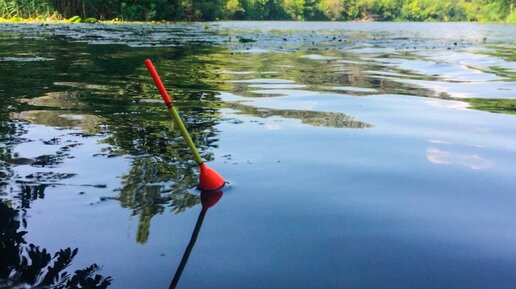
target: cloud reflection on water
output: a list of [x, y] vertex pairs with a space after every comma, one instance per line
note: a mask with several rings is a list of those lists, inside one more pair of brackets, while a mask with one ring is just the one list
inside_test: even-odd
[[442, 164], [453, 165], [459, 165], [466, 166], [474, 170], [479, 170], [490, 169], [493, 165], [493, 161], [480, 157], [479, 155], [473, 154], [456, 153], [454, 152], [442, 150], [438, 148], [434, 147], [428, 147], [426, 151], [426, 156], [428, 160], [432, 163], [442, 165]]

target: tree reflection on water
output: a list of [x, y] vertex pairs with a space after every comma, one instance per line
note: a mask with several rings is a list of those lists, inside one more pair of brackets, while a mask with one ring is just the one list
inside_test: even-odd
[[0, 116], [0, 138], [3, 142], [0, 151], [0, 289], [15, 288], [54, 288], [58, 289], [73, 288], [107, 288], [111, 283], [111, 277], [105, 277], [96, 273], [100, 270], [100, 265], [94, 264], [71, 273], [65, 271], [72, 263], [78, 252], [77, 248], [69, 248], [61, 249], [53, 255], [45, 249], [33, 244], [28, 244], [24, 237], [27, 233], [27, 227], [26, 210], [30, 208], [33, 201], [44, 198], [46, 184], [22, 183], [17, 184], [18, 189], [8, 190], [9, 180], [13, 175], [11, 165], [4, 160], [11, 158], [13, 145], [21, 140], [16, 139], [20, 134], [20, 125]]
[[107, 288], [111, 283], [111, 277], [105, 277], [96, 273], [100, 270], [100, 266], [95, 263], [83, 269], [77, 270], [72, 273], [66, 272], [66, 268], [70, 266], [78, 252], [77, 248], [73, 249], [69, 247], [65, 249], [60, 250], [53, 255], [45, 249], [33, 244], [28, 244], [24, 238], [27, 226], [27, 221], [22, 211], [10, 207], [2, 201], [0, 207], [0, 288], [53, 288], [57, 289], [72, 288]]
[[97, 263], [70, 273], [65, 270], [71, 265], [79, 250], [70, 248], [61, 249], [52, 255], [47, 249], [26, 242], [25, 236], [28, 232], [27, 225], [26, 211], [35, 200], [44, 198], [44, 193], [47, 185], [40, 183], [25, 183], [21, 182], [16, 185], [18, 189], [13, 189], [9, 181], [14, 177], [12, 166], [24, 160], [12, 152], [14, 146], [25, 141], [21, 136], [24, 132], [23, 123], [18, 121], [14, 121], [9, 117], [15, 106], [12, 97], [0, 97], [0, 289], [15, 288], [52, 288], [56, 289], [75, 288], [94, 288], [99, 289], [108, 288], [112, 281], [112, 277], [96, 274], [101, 268]]
[[[4, 136], [15, 136], [15, 122], [11, 120], [13, 115], [24, 122], [17, 122], [21, 128], [25, 121], [52, 127], [80, 129], [83, 134], [98, 136], [108, 148], [96, 156], [108, 158], [122, 156], [130, 161], [130, 169], [122, 174], [117, 199], [122, 207], [130, 210], [139, 220], [136, 239], [140, 244], [148, 241], [152, 218], [168, 209], [175, 213], [180, 213], [200, 202], [198, 195], [190, 192], [197, 184], [198, 169], [180, 135], [175, 129], [150, 78], [144, 68], [143, 59], [150, 56], [148, 49], [109, 45], [90, 45], [69, 41], [59, 37], [49, 36], [34, 43], [21, 39], [11, 39], [12, 46], [5, 47], [6, 52], [23, 47], [24, 53], [38, 55], [43, 54], [44, 61], [5, 65], [1, 72], [0, 93], [5, 103], [0, 109], [6, 110], [1, 119], [9, 121], [10, 125], [1, 127]], [[218, 96], [221, 91], [241, 92], [246, 96], [252, 88], [230, 81], [243, 78], [269, 77], [268, 71], [278, 71], [279, 77], [302, 83], [332, 83], [327, 73], [313, 73], [317, 78], [307, 78], [306, 74], [282, 66], [290, 64], [301, 66], [308, 71], [319, 70], [320, 65], [302, 58], [297, 53], [286, 59], [284, 54], [273, 53], [266, 59], [257, 55], [231, 54], [225, 47], [185, 44], [180, 47], [155, 47], [152, 52], [166, 85], [177, 104], [187, 127], [203, 158], [208, 161], [213, 159], [210, 149], [217, 147], [217, 125], [223, 120], [219, 111], [220, 107], [228, 107], [242, 113], [264, 118], [275, 116], [298, 119], [307, 124], [339, 128], [367, 128], [371, 126], [343, 113], [273, 109], [264, 110], [236, 103], [223, 103]], [[44, 189], [50, 176], [28, 179], [25, 175], [19, 196], [23, 208], [28, 208], [33, 200], [44, 197]], [[238, 71], [245, 69], [254, 69], [253, 74], [248, 76], [220, 73], [222, 68]], [[0, 146], [0, 160], [8, 160], [14, 156], [10, 146]], [[0, 162], [0, 177], [13, 180], [7, 169], [3, 169], [4, 162]], [[60, 161], [67, 161], [58, 159], [65, 155], [74, 157], [68, 150], [55, 157]], [[364, 82], [364, 78], [357, 74], [353, 81]], [[33, 77], [30, 83], [21, 75]], [[42, 45], [48, 48], [44, 53], [39, 50]], [[82, 174], [81, 167], [72, 173]], [[55, 176], [61, 180], [66, 176]], [[39, 176], [36, 170], [32, 175]]]
[[[131, 209], [134, 215], [139, 215], [137, 242], [144, 243], [148, 240], [151, 220], [153, 216], [163, 213], [166, 207], [170, 207], [174, 213], [179, 213], [199, 203], [199, 197], [189, 192], [193, 188], [197, 185], [198, 166], [193, 160], [190, 152], [179, 133], [174, 128], [166, 112], [155, 105], [146, 107], [144, 103], [141, 109], [146, 111], [146, 114], [134, 114], [105, 117], [111, 134], [102, 141], [113, 146], [113, 153], [123, 155], [131, 155], [131, 166], [129, 171], [122, 176], [122, 182], [117, 199], [120, 201], [122, 207]], [[182, 113], [185, 118], [185, 124], [188, 128], [203, 158], [211, 161], [212, 156], [209, 150], [216, 140], [216, 135], [213, 128], [219, 120], [214, 115], [214, 109], [208, 105], [201, 109], [194, 110], [192, 106], [187, 106]]]

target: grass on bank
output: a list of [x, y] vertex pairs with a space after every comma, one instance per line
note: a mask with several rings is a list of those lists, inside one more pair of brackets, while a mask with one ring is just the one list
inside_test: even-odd
[[[10, 18], [0, 17], [0, 23], [64, 23], [82, 23], [93, 24], [99, 22], [99, 20], [92, 17], [83, 19], [79, 16], [75, 16], [68, 19], [57, 17], [52, 16], [48, 17], [37, 17], [39, 16], [26, 18], [15, 16]], [[107, 21], [102, 21], [105, 23], [110, 23], [123, 22], [118, 19], [115, 19]]]
[[[63, 24], [68, 23], [85, 23], [89, 24], [102, 23], [125, 23], [129, 22], [133, 23], [141, 21], [126, 21], [119, 18], [115, 18], [110, 20], [99, 20], [93, 17], [85, 18], [84, 19], [79, 16], [75, 16], [67, 19], [55, 16], [44, 17], [39, 16], [24, 18], [17, 16], [7, 18], [0, 15], [0, 23], [59, 23]], [[497, 23], [516, 24], [516, 13], [512, 13], [506, 20], [501, 22], [483, 21], [467, 21], [470, 23]], [[142, 22], [149, 23], [166, 23], [171, 21], [160, 20], [160, 21], [151, 20], [153, 21], [144, 21]], [[393, 22], [412, 22], [414, 21], [397, 20]], [[422, 21], [425, 22], [433, 22], [431, 21]]]
[[35, 23], [50, 23], [54, 24], [81, 23], [91, 24], [100, 23], [108, 23], [112, 24], [121, 23], [166, 23], [171, 21], [157, 21], [153, 20], [149, 21], [126, 21], [119, 18], [115, 18], [110, 20], [99, 20], [93, 17], [83, 18], [77, 15], [69, 18], [63, 18], [56, 14], [50, 16], [40, 16], [24, 18], [23, 17], [15, 16], [7, 18], [3, 16], [0, 16], [0, 23], [26, 23], [30, 24]]

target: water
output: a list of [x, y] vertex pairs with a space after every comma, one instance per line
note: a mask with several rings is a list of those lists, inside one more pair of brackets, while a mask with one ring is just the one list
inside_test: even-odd
[[[0, 288], [30, 288], [38, 284], [76, 286], [73, 282], [97, 275], [94, 288], [168, 288], [182, 258], [201, 211], [201, 194], [196, 188], [198, 171], [178, 131], [174, 128], [142, 63], [151, 56], [204, 158], [230, 182], [218, 203], [207, 211], [177, 288], [514, 288], [516, 284], [515, 174], [516, 136], [516, 25], [416, 23], [219, 22], [209, 23], [94, 25], [27, 25], [3, 24], [0, 28], [0, 202], [1, 231]], [[53, 280], [49, 266], [65, 274]], [[23, 264], [34, 264], [29, 271]]]

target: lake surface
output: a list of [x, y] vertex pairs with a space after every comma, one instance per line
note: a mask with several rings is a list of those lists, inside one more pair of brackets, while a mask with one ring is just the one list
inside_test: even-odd
[[[0, 288], [77, 288], [169, 288], [199, 218], [203, 225], [176, 288], [479, 288], [516, 289], [516, 25], [416, 23], [220, 22], [215, 23], [59, 25], [0, 24]], [[229, 181], [218, 203], [202, 215], [201, 192], [196, 189], [198, 169], [179, 133], [175, 128], [142, 62], [151, 57], [205, 160]]]

